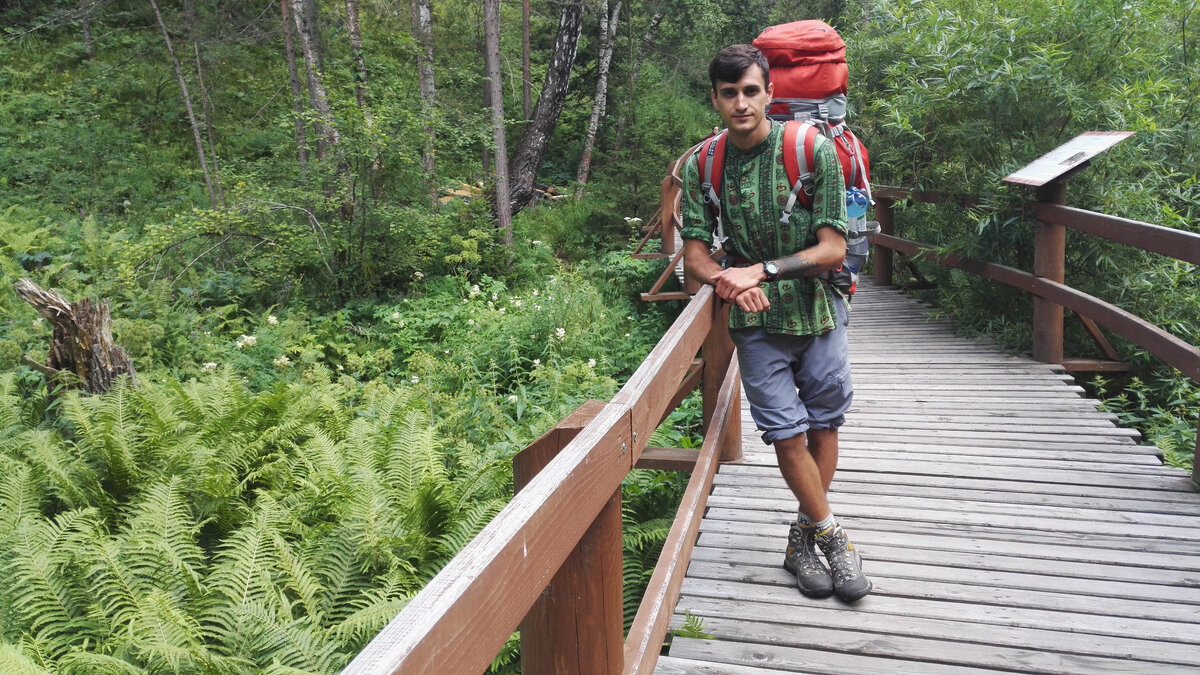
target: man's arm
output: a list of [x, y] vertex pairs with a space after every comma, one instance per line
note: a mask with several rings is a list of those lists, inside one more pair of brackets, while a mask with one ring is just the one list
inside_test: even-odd
[[758, 286], [759, 281], [750, 281], [752, 274], [748, 273], [751, 268], [732, 268], [725, 270], [712, 258], [707, 245], [701, 240], [689, 239], [684, 241], [684, 253], [685, 269], [688, 275], [700, 282], [714, 285], [718, 296], [726, 301], [735, 303], [745, 311], [753, 313], [764, 311], [770, 306], [765, 293]]

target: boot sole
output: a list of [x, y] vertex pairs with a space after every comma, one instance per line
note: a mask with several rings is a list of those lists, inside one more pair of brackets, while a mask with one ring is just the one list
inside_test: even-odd
[[788, 572], [797, 577], [797, 587], [800, 592], [807, 597], [817, 599], [829, 597], [834, 594], [835, 590], [831, 585], [828, 589], [821, 589], [811, 590], [803, 588], [799, 585], [798, 576], [793, 566], [789, 565], [786, 559], [782, 566]]

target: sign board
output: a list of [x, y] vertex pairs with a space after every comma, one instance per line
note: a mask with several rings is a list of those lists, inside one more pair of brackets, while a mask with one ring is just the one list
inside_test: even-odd
[[1037, 186], [1045, 185], [1131, 136], [1135, 132], [1121, 131], [1117, 132], [1085, 132], [1003, 179], [1006, 182]]

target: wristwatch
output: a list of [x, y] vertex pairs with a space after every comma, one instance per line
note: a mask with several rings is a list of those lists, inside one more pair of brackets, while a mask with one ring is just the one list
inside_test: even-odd
[[778, 263], [773, 260], [768, 260], [763, 263], [763, 270], [766, 277], [766, 281], [773, 282], [779, 280], [780, 270]]

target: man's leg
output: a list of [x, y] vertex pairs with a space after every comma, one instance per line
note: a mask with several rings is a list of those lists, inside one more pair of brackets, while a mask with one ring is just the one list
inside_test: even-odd
[[790, 527], [784, 568], [796, 575], [798, 589], [807, 596], [817, 598], [827, 597], [835, 591], [834, 578], [822, 561], [815, 547], [816, 523], [828, 519], [832, 520], [826, 499], [820, 467], [808, 449], [805, 434], [776, 440], [774, 446], [781, 473], [789, 487], [799, 502], [803, 515]]
[[828, 493], [838, 462], [838, 428], [828, 429], [810, 429], [807, 434], [808, 438], [808, 449], [819, 471], [824, 491]]
[[[799, 501], [800, 509], [814, 522], [821, 521], [829, 515], [829, 507], [825, 494], [828, 488], [821, 465], [810, 451], [805, 433], [789, 438], [777, 440], [774, 446], [781, 472], [788, 486]], [[827, 452], [822, 455], [822, 460], [828, 457]], [[809, 430], [809, 435], [817, 430]]]

